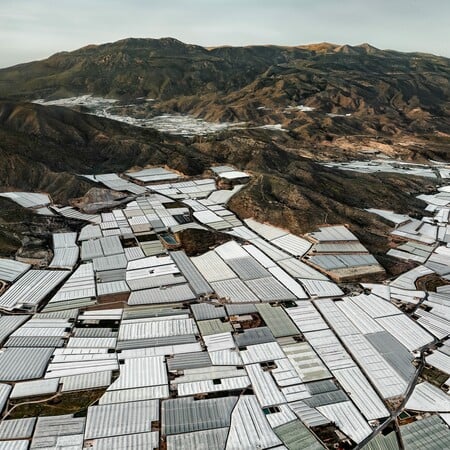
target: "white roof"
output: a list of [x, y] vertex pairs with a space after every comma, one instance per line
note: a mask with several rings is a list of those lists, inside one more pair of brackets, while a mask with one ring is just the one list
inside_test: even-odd
[[28, 381], [20, 382], [15, 384], [12, 391], [10, 398], [14, 399], [18, 398], [44, 395], [53, 394], [57, 392], [59, 383], [59, 378], [53, 379], [44, 379]]
[[330, 281], [318, 280], [300, 279], [302, 284], [311, 297], [332, 297], [344, 295], [343, 291], [334, 283]]
[[85, 431], [84, 435], [85, 439], [90, 439], [102, 437], [115, 436], [135, 433], [150, 432], [152, 428], [152, 421], [159, 420], [159, 400], [147, 400], [127, 403], [93, 406], [89, 407], [88, 410]]
[[285, 310], [295, 324], [303, 333], [313, 331], [328, 329], [328, 326], [316, 308], [311, 302], [307, 301], [298, 301], [296, 307], [285, 308]]
[[71, 273], [67, 271], [30, 270], [25, 274], [0, 297], [0, 308], [11, 310], [27, 305], [35, 308], [45, 297], [49, 293], [56, 287]]
[[168, 385], [164, 384], [165, 385], [149, 386], [119, 390], [107, 390], [99, 400], [99, 405], [118, 403], [133, 402], [133, 401], [169, 398], [169, 389]]
[[250, 303], [259, 302], [258, 298], [256, 294], [250, 290], [248, 286], [238, 278], [233, 278], [221, 281], [211, 282], [211, 286], [215, 291], [219, 297], [224, 298], [230, 299], [231, 303]]
[[378, 318], [377, 322], [391, 334], [409, 350], [412, 351], [420, 348], [433, 341], [433, 336], [426, 331], [419, 325], [411, 319], [405, 314], [398, 315]]
[[27, 208], [33, 208], [35, 207], [49, 205], [51, 201], [48, 195], [39, 193], [21, 192], [3, 192], [5, 193], [0, 193], [0, 197], [8, 198], [15, 202], [21, 206]]
[[357, 409], [349, 400], [345, 402], [342, 402], [318, 407], [319, 412], [336, 424], [341, 430], [357, 443], [362, 441], [371, 434], [372, 430], [371, 428]]
[[416, 411], [445, 412], [449, 412], [450, 397], [438, 388], [425, 381], [416, 385], [412, 394], [406, 403], [405, 408]]
[[241, 396], [232, 412], [231, 423], [227, 440], [226, 450], [236, 450], [262, 448], [269, 448], [282, 443], [275, 434], [269, 424], [266, 417], [261, 408], [255, 396]]
[[232, 336], [230, 332], [225, 332], [223, 333], [216, 334], [205, 336], [203, 336], [203, 339], [207, 348], [209, 352], [213, 352], [222, 350], [235, 349], [235, 344]]
[[310, 248], [312, 244], [308, 241], [292, 234], [288, 234], [281, 237], [271, 240], [271, 243], [275, 245], [290, 254], [290, 255], [300, 257], [307, 253]]
[[241, 356], [245, 364], [250, 364], [268, 361], [285, 358], [285, 355], [282, 349], [277, 342], [269, 342], [269, 343], [250, 345], [244, 350], [240, 350]]
[[145, 322], [129, 323], [126, 320], [122, 321], [119, 331], [118, 339], [121, 340], [157, 338], [158, 337], [176, 336], [190, 334], [196, 334], [198, 331], [194, 320], [190, 318], [174, 318], [171, 320], [150, 320]]
[[304, 333], [305, 337], [327, 366], [332, 371], [339, 369], [357, 366], [356, 364], [339, 341], [334, 333], [329, 329], [325, 329], [321, 330]]
[[204, 277], [208, 282], [220, 281], [233, 278], [237, 276], [226, 263], [222, 259], [215, 251], [210, 251], [196, 257], [192, 257], [191, 260]]
[[427, 364], [431, 365], [448, 374], [450, 374], [450, 356], [437, 350], [430, 355], [426, 356], [425, 360]]
[[384, 398], [388, 398], [397, 396], [404, 395], [407, 387], [407, 383], [388, 363], [383, 357], [370, 343], [363, 335], [350, 335], [346, 336], [341, 336], [341, 339], [370, 379]]
[[254, 231], [261, 236], [268, 240], [275, 239], [288, 234], [289, 232], [280, 228], [273, 226], [273, 225], [261, 223], [251, 218], [244, 220], [248, 227]]
[[282, 269], [279, 267], [273, 267], [269, 268], [269, 272], [280, 282], [291, 292], [299, 299], [304, 299], [308, 298], [308, 296], [300, 284], [293, 278], [289, 275]]
[[388, 417], [390, 413], [361, 371], [358, 367], [344, 368], [346, 369], [335, 370], [333, 374], [339, 383], [368, 421], [369, 420], [378, 419], [384, 417]]
[[26, 264], [21, 262], [9, 259], [0, 258], [0, 280], [8, 282], [13, 282], [18, 278], [24, 273], [31, 268], [31, 264]]
[[270, 372], [263, 370], [260, 364], [252, 364], [244, 366], [251, 381], [253, 390], [261, 406], [264, 407], [276, 405], [287, 402], [284, 396], [277, 386]]
[[316, 232], [310, 233], [311, 237], [320, 242], [335, 241], [358, 241], [357, 237], [349, 230], [345, 226], [341, 225], [333, 226], [322, 227]]
[[154, 357], [146, 357], [130, 359], [126, 359], [124, 363], [120, 365], [120, 374], [116, 381], [108, 388], [108, 391], [134, 388], [152, 386], [167, 385], [168, 379], [164, 356], [156, 356]]
[[92, 298], [96, 296], [94, 273], [93, 264], [91, 263], [87, 263], [85, 264], [81, 264], [61, 288], [50, 301], [49, 303], [62, 302], [74, 299], [88, 298]]

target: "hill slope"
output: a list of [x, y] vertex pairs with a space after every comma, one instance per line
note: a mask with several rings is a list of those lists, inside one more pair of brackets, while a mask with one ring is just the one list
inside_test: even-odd
[[[322, 127], [334, 129], [332, 121], [326, 114], [352, 114], [353, 119], [347, 125], [347, 133], [358, 134], [366, 133], [394, 135], [402, 131], [423, 134], [439, 132], [450, 133], [449, 107], [450, 77], [450, 59], [431, 55], [378, 50], [366, 44], [356, 47], [327, 44], [298, 47], [265, 46], [204, 48], [168, 38], [159, 40], [147, 39], [128, 39], [98, 46], [90, 46], [71, 52], [58, 53], [45, 60], [20, 65], [0, 70], [0, 98], [27, 100], [42, 98], [59, 98], [87, 94], [133, 101], [137, 98], [149, 98], [157, 100], [151, 106], [151, 110], [188, 113], [214, 121], [249, 121], [257, 123], [282, 123], [304, 136], [316, 135]], [[295, 109], [286, 111], [285, 107], [305, 105], [315, 109], [312, 115]]]
[[33, 190], [49, 192], [56, 201], [67, 202], [69, 198], [81, 196], [93, 186], [75, 175], [81, 173], [123, 171], [133, 166], [151, 164], [167, 164], [189, 175], [200, 174], [213, 163], [228, 163], [251, 172], [254, 176], [248, 187], [232, 199], [231, 207], [242, 219], [251, 215], [261, 220], [286, 227], [297, 233], [311, 231], [321, 223], [347, 223], [375, 253], [385, 251], [387, 226], [377, 217], [365, 212], [363, 208], [389, 208], [394, 204], [398, 205], [398, 212], [418, 213], [424, 204], [410, 194], [431, 188], [432, 182], [418, 178], [380, 174], [371, 176], [327, 168], [299, 154], [293, 147], [297, 144], [296, 140], [284, 134], [275, 140], [268, 132], [252, 130], [229, 131], [199, 142], [188, 142], [148, 130], [58, 107], [45, 107], [34, 104], [17, 104], [0, 101], [0, 190]]

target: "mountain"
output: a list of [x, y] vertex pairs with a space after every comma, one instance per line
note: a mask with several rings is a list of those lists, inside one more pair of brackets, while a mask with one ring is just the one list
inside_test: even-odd
[[[327, 43], [295, 47], [263, 46], [205, 48], [168, 39], [132, 39], [55, 54], [47, 59], [0, 70], [0, 134], [0, 190], [33, 190], [49, 192], [55, 201], [64, 202], [84, 195], [93, 185], [77, 175], [84, 173], [118, 172], [146, 164], [168, 165], [189, 175], [202, 174], [211, 164], [228, 163], [252, 173], [252, 182], [230, 202], [231, 208], [242, 218], [254, 215], [260, 220], [283, 226], [297, 233], [310, 231], [322, 223], [346, 223], [374, 253], [381, 256], [386, 250], [388, 225], [381, 219], [366, 212], [364, 208], [390, 208], [395, 203], [398, 212], [417, 214], [425, 207], [413, 194], [432, 190], [433, 182], [424, 178], [388, 174], [366, 175], [327, 168], [320, 162], [370, 157], [372, 151], [407, 161], [449, 160], [450, 141], [449, 98], [450, 60], [432, 55], [379, 50], [367, 44], [359, 46], [337, 45]], [[239, 126], [200, 136], [183, 137], [100, 117], [110, 107], [115, 118], [141, 120], [164, 114], [178, 118], [190, 115], [214, 122], [246, 122]], [[96, 109], [74, 103], [71, 108], [28, 103], [36, 99], [55, 100], [81, 94], [118, 100], [110, 106], [100, 106]], [[0, 212], [0, 230], [16, 243], [18, 236], [13, 235], [15, 211], [6, 217]], [[385, 266], [394, 267], [387, 257]]]
[[[76, 174], [122, 171], [134, 166], [143, 166], [147, 164], [168, 165], [189, 175], [200, 175], [212, 164], [221, 163], [232, 164], [253, 174], [252, 180], [247, 187], [232, 199], [230, 206], [242, 219], [251, 216], [288, 228], [297, 233], [304, 233], [323, 223], [347, 223], [376, 254], [383, 254], [387, 247], [387, 225], [379, 218], [362, 210], [369, 207], [388, 208], [393, 204], [398, 205], [398, 212], [419, 213], [424, 205], [412, 195], [432, 188], [432, 182], [418, 177], [408, 177], [385, 174], [368, 175], [328, 168], [313, 161], [314, 153], [302, 154], [295, 139], [284, 133], [277, 137], [267, 130], [231, 130], [199, 140], [188, 141], [184, 139], [59, 107], [22, 103], [0, 102], [0, 191], [10, 190], [41, 191], [50, 193], [54, 201], [66, 203], [72, 198], [81, 196], [94, 186], [89, 182], [79, 178]], [[16, 227], [18, 212], [1, 206], [9, 202], [3, 200], [0, 206], [0, 229], [13, 240], [17, 240]]]
[[[148, 107], [153, 111], [184, 113], [214, 121], [247, 121], [258, 124], [281, 123], [303, 138], [317, 139], [323, 128], [336, 135], [336, 120], [326, 114], [352, 114], [345, 126], [347, 134], [362, 134], [396, 136], [405, 132], [425, 136], [450, 133], [449, 107], [450, 79], [450, 59], [426, 54], [383, 51], [366, 44], [359, 46], [324, 44], [294, 47], [264, 46], [206, 48], [185, 44], [174, 38], [158, 39], [127, 39], [113, 43], [85, 47], [75, 51], [58, 53], [45, 60], [28, 63], [0, 70], [0, 98], [14, 100], [54, 99], [85, 94], [118, 99], [128, 102], [143, 98], [156, 100]], [[315, 109], [309, 113], [293, 108], [303, 104]]]

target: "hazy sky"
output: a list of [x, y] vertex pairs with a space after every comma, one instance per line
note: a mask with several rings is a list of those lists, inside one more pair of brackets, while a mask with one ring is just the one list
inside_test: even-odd
[[422, 51], [450, 57], [450, 0], [184, 0], [0, 0], [0, 67], [47, 57], [56, 52], [75, 49], [88, 44], [110, 42], [128, 37], [174, 37], [185, 42], [207, 46], [264, 44], [295, 45], [327, 41], [340, 44], [356, 44], [367, 42], [384, 49], [388, 48], [404, 51]]

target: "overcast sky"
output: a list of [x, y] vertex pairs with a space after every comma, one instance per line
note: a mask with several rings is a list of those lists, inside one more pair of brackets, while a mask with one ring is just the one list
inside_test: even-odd
[[174, 37], [185, 42], [207, 46], [264, 44], [295, 45], [322, 42], [357, 44], [366, 42], [383, 49], [394, 49], [402, 51], [422, 51], [450, 57], [450, 0], [444, 0], [121, 0], [0, 0], [0, 67], [44, 58], [58, 51], [73, 50], [86, 45], [110, 42], [128, 37]]

